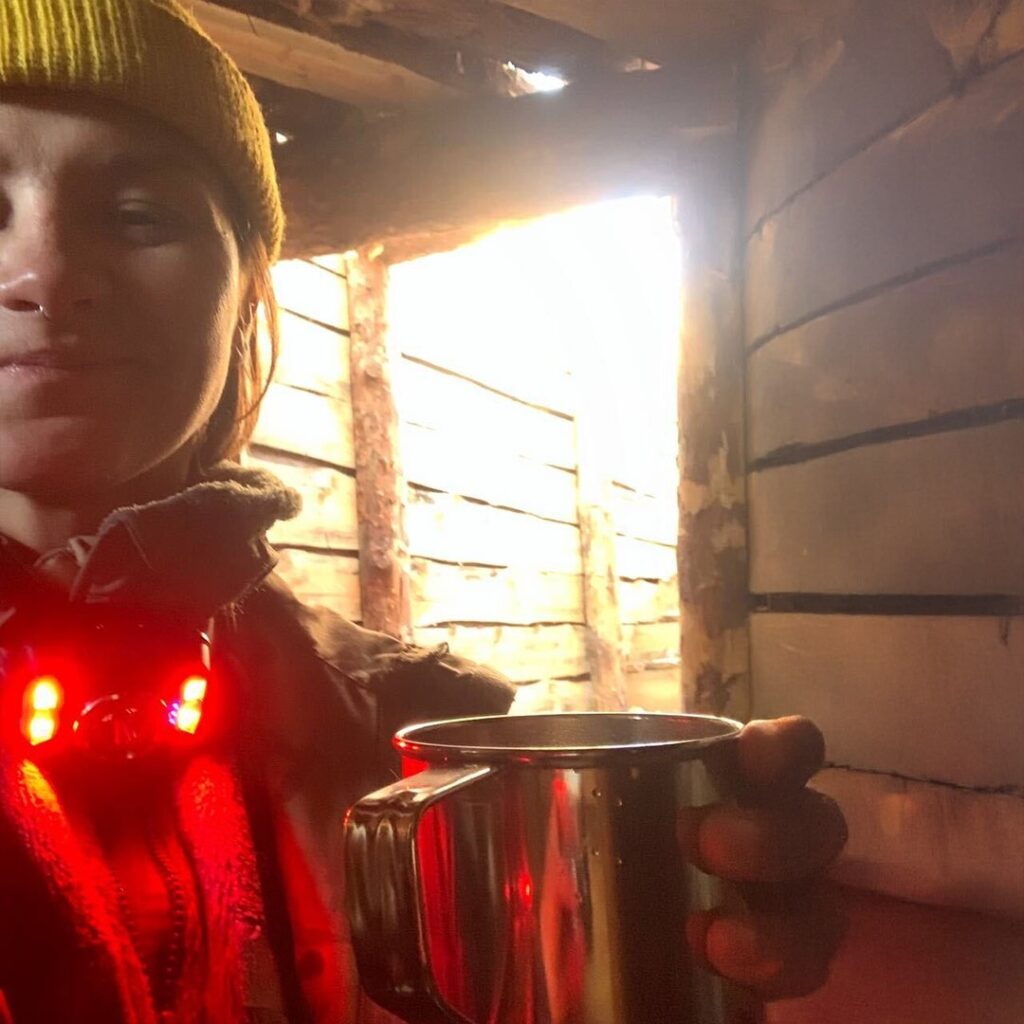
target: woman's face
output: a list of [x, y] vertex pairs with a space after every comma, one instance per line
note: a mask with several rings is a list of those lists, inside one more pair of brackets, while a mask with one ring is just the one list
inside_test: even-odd
[[215, 409], [225, 383], [242, 296], [238, 248], [230, 223], [224, 186], [195, 150], [169, 129], [106, 102], [56, 94], [4, 92], [0, 98], [0, 489], [56, 500], [81, 499], [187, 462], [192, 441]]

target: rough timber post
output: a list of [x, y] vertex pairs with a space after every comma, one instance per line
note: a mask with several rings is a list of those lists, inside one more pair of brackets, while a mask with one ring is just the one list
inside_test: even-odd
[[404, 519], [405, 485], [399, 452], [398, 419], [392, 388], [391, 363], [388, 344], [386, 310], [388, 271], [384, 262], [365, 250], [350, 256], [347, 266], [351, 330], [351, 391], [356, 477], [361, 607], [363, 626], [411, 641], [410, 559]]
[[626, 702], [615, 544], [616, 534], [611, 501], [612, 484], [607, 465], [610, 395], [609, 354], [586, 344], [577, 347], [574, 353], [574, 371], [577, 383], [577, 405], [575, 419], [577, 478], [577, 515], [580, 534], [587, 664], [590, 677], [591, 704], [595, 710], [623, 710]]
[[680, 508], [678, 553], [683, 701], [686, 710], [746, 717], [749, 710], [749, 678], [747, 516], [744, 451], [744, 360], [741, 277], [738, 255], [740, 164], [729, 154], [695, 171], [680, 201], [681, 230], [687, 250], [687, 274], [679, 376]]

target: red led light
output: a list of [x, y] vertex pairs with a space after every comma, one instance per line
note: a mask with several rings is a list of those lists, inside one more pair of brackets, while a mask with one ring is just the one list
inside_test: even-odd
[[30, 744], [35, 746], [48, 741], [52, 739], [56, 732], [56, 722], [52, 714], [41, 712], [37, 712], [29, 719], [27, 729], [27, 738]]
[[194, 735], [198, 727], [202, 712], [200, 707], [196, 704], [192, 703], [184, 703], [178, 707], [174, 719], [174, 725], [179, 731]]
[[64, 700], [63, 688], [53, 675], [39, 677], [30, 683], [25, 692], [25, 705], [22, 720], [22, 731], [25, 737], [32, 746], [37, 746], [52, 740], [57, 733], [59, 713]]
[[56, 711], [63, 701], [62, 689], [54, 676], [45, 676], [36, 680], [29, 688], [30, 696], [30, 704], [35, 711]]
[[203, 704], [206, 695], [208, 682], [204, 676], [195, 674], [186, 678], [182, 683], [180, 689], [180, 698], [171, 702], [168, 711], [168, 721], [180, 732], [192, 735], [197, 731], [202, 716]]
[[198, 675], [194, 675], [186, 679], [183, 683], [181, 689], [182, 700], [186, 703], [201, 703], [205, 697], [207, 688], [207, 681], [205, 677]]

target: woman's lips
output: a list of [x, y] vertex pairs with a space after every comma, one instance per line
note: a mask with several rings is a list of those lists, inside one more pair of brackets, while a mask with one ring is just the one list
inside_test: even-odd
[[13, 347], [5, 351], [0, 347], [0, 370], [10, 366], [73, 369], [107, 364], [128, 362], [135, 353], [119, 353], [112, 350], [107, 352], [103, 347], [80, 343], [68, 344], [43, 343], [32, 347]]
[[30, 357], [13, 357], [0, 362], [0, 382], [5, 382], [10, 386], [38, 386], [42, 385], [93, 381], [122, 372], [132, 365], [133, 361], [126, 359], [109, 359], [74, 361], [65, 359]]

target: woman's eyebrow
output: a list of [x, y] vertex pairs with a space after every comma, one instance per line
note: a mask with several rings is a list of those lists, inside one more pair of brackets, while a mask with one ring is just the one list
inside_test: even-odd
[[186, 152], [160, 149], [151, 151], [135, 151], [115, 153], [101, 161], [100, 165], [103, 172], [117, 178], [130, 178], [147, 177], [170, 174], [190, 178], [194, 177], [199, 169], [195, 160]]

